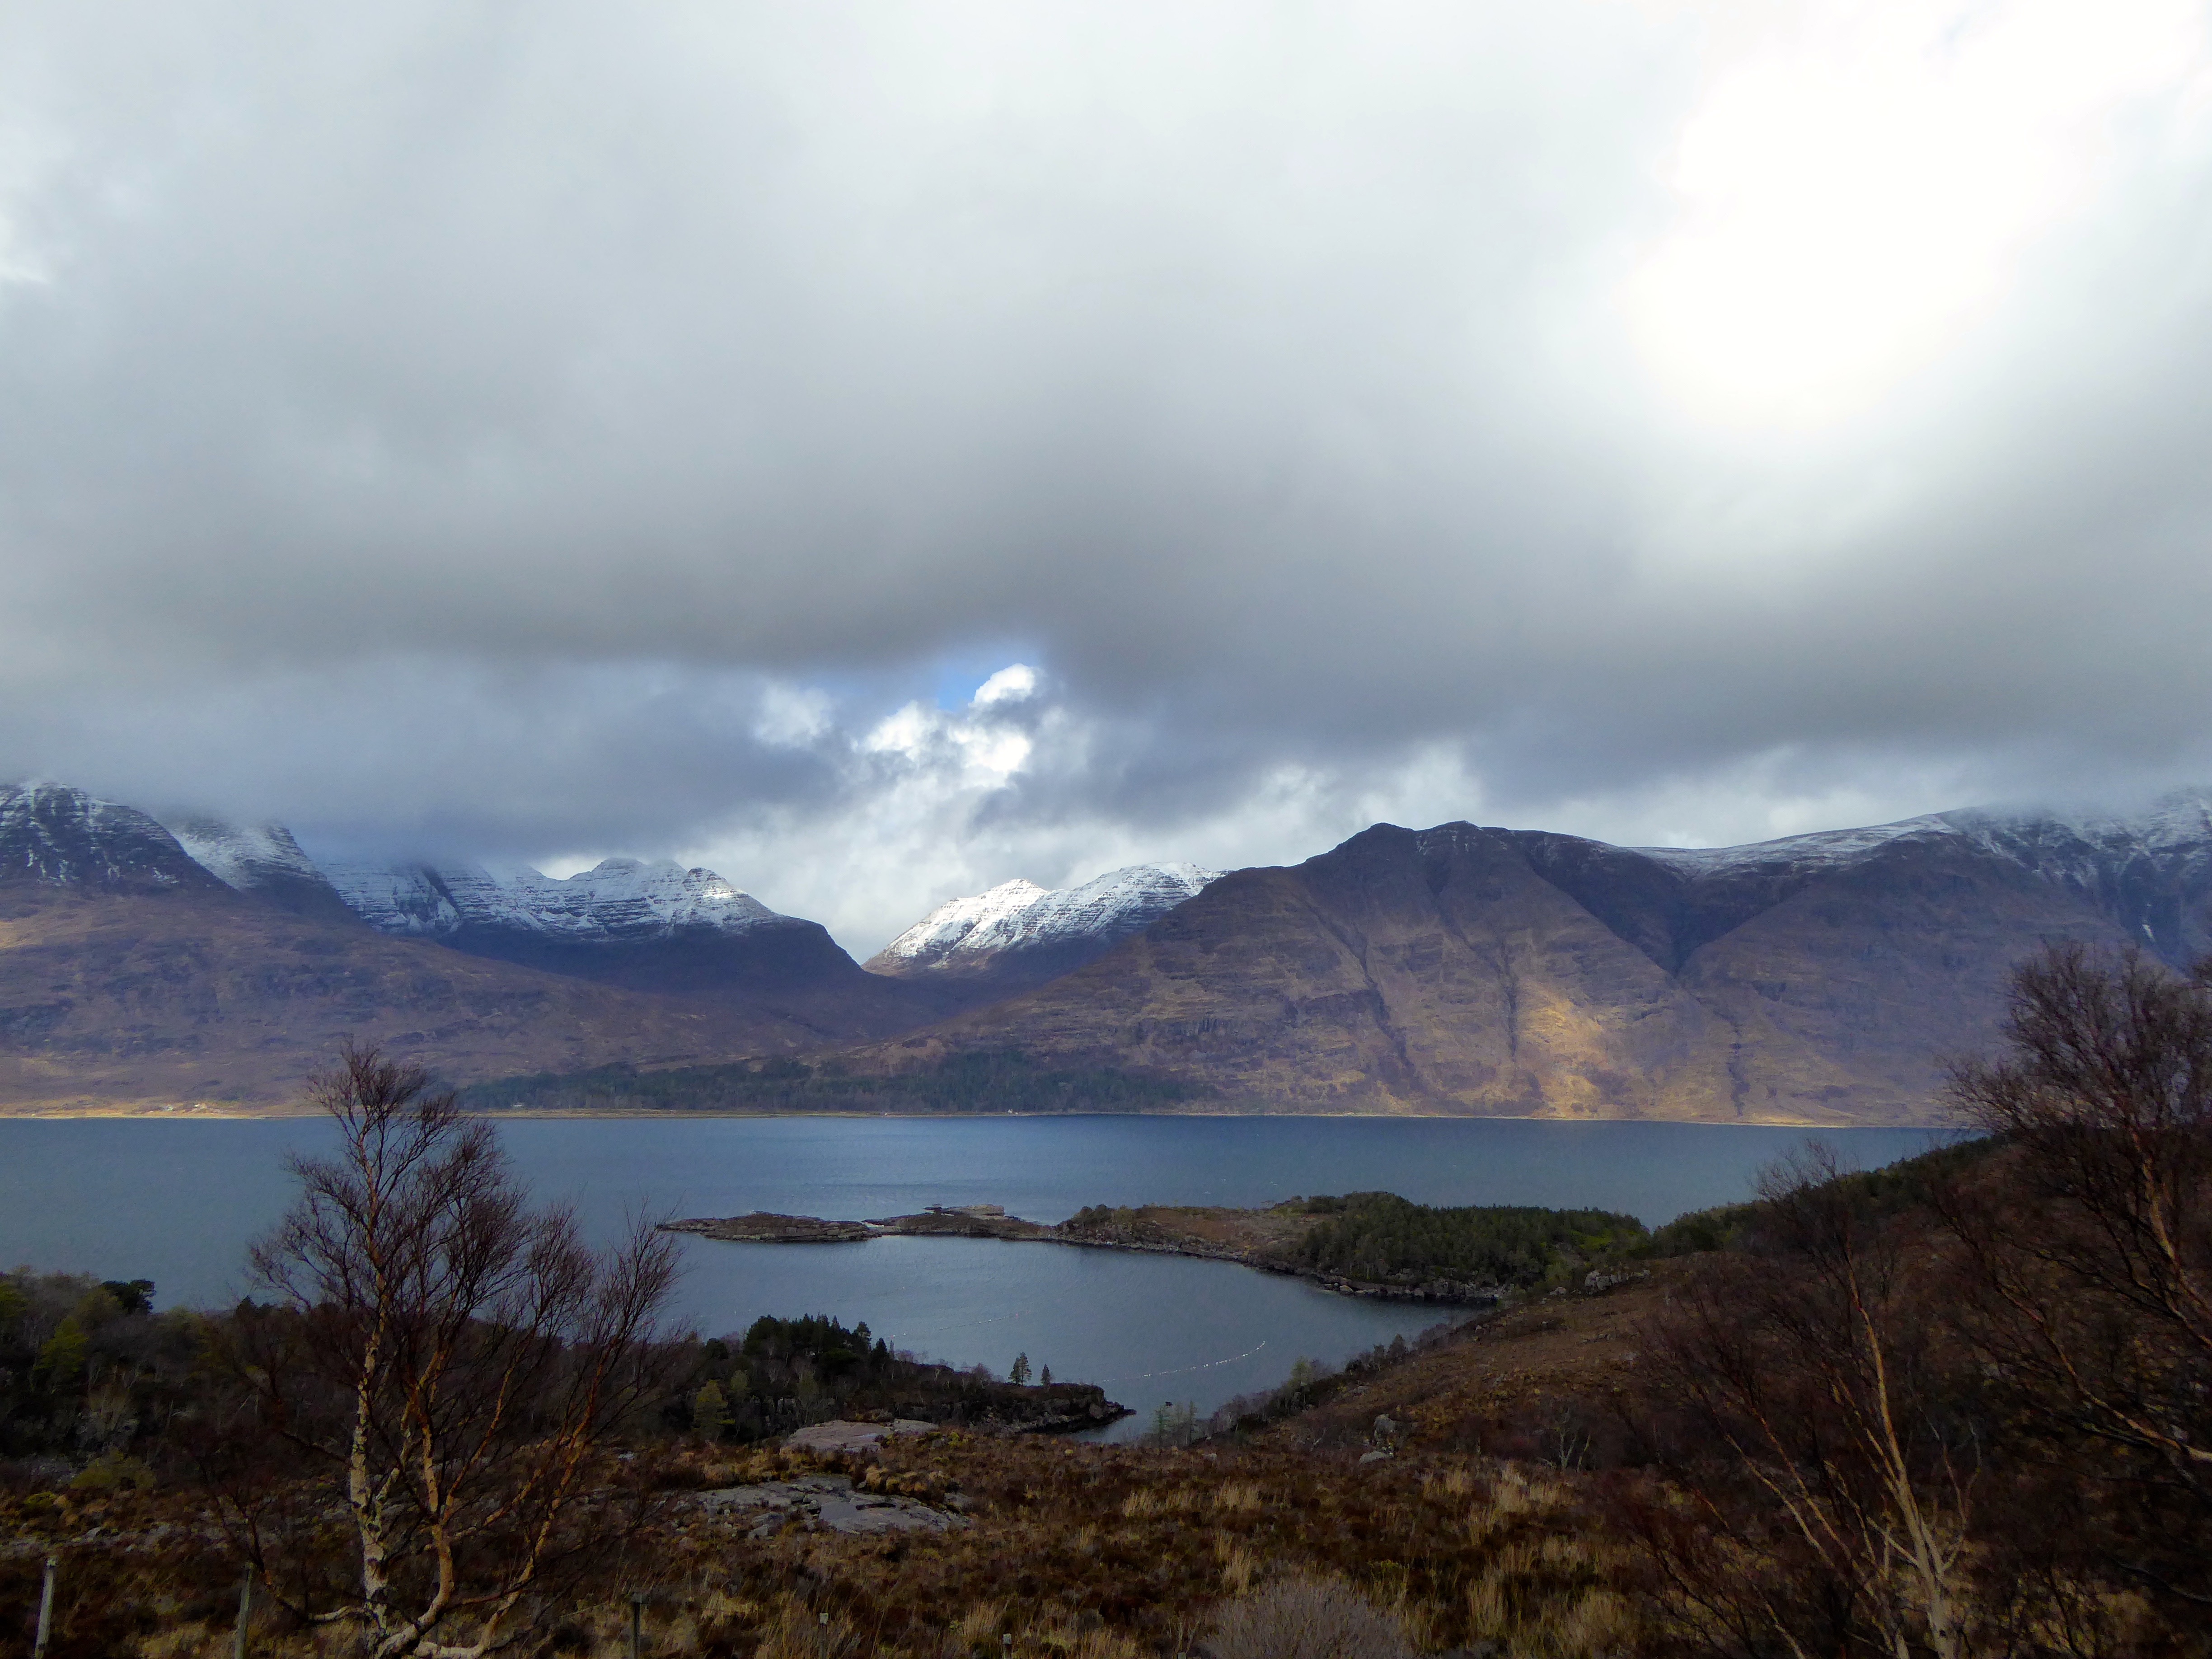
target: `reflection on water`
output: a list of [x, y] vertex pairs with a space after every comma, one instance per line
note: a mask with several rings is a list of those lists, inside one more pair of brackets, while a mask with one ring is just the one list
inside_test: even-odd
[[[1087, 1203], [1265, 1204], [1289, 1195], [1381, 1189], [1431, 1203], [1516, 1203], [1623, 1209], [1650, 1222], [1746, 1196], [1754, 1171], [1803, 1143], [1801, 1131], [1687, 1125], [1338, 1118], [1000, 1117], [939, 1120], [842, 1118], [516, 1120], [502, 1125], [505, 1144], [539, 1194], [572, 1201], [587, 1226], [604, 1236], [632, 1215], [735, 1214], [760, 1210], [843, 1218], [909, 1212], [930, 1203], [996, 1202], [1028, 1218], [1057, 1222]], [[1001, 1241], [905, 1237], [813, 1246], [736, 1244], [686, 1237], [679, 1314], [709, 1334], [740, 1329], [760, 1314], [830, 1313], [926, 1357], [1004, 1371], [1018, 1352], [1065, 1379], [1096, 1382], [1142, 1414], [1168, 1397], [1209, 1410], [1233, 1395], [1276, 1385], [1301, 1356], [1331, 1362], [1436, 1322], [1438, 1310], [1351, 1299], [1225, 1263]], [[162, 1304], [225, 1304], [244, 1292], [243, 1250], [289, 1199], [283, 1154], [328, 1144], [328, 1129], [313, 1121], [202, 1122], [0, 1120], [0, 1261], [156, 1281]], [[1872, 1166], [1925, 1148], [1929, 1132], [1861, 1130], [1831, 1137], [1850, 1159]]]

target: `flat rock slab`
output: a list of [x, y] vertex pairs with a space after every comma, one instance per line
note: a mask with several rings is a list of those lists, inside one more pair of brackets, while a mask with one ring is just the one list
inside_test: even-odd
[[871, 1224], [784, 1215], [772, 1212], [757, 1212], [733, 1218], [695, 1218], [661, 1224], [663, 1231], [695, 1233], [725, 1241], [793, 1243], [859, 1242], [879, 1236], [880, 1230]]
[[757, 1515], [753, 1534], [763, 1536], [789, 1522], [842, 1534], [858, 1534], [920, 1531], [941, 1532], [967, 1528], [969, 1521], [904, 1497], [855, 1491], [846, 1476], [824, 1475], [702, 1492], [693, 1500], [712, 1515], [738, 1521]]
[[888, 1425], [838, 1419], [805, 1426], [790, 1434], [784, 1443], [789, 1448], [821, 1452], [848, 1452], [870, 1449], [889, 1436], [933, 1431], [938, 1425], [913, 1419], [898, 1419]]

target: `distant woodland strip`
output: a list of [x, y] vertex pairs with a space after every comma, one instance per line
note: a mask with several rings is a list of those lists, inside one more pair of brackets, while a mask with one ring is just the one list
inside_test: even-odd
[[1112, 1067], [1042, 1068], [1016, 1051], [957, 1055], [930, 1069], [894, 1077], [856, 1076], [785, 1059], [646, 1072], [619, 1065], [577, 1073], [528, 1075], [475, 1085], [459, 1091], [459, 1104], [468, 1111], [530, 1109], [558, 1111], [669, 1110], [672, 1111], [982, 1113], [1152, 1111], [1208, 1097], [1210, 1091], [1183, 1082]]
[[1570, 1267], [1641, 1247], [1648, 1237], [1644, 1225], [1634, 1217], [1595, 1210], [1563, 1211], [1528, 1206], [1431, 1207], [1385, 1192], [1307, 1200], [1323, 1218], [1300, 1242], [1297, 1258], [1302, 1266], [1355, 1279], [1386, 1282], [1437, 1278], [1521, 1286], [1542, 1282], [1564, 1263]]

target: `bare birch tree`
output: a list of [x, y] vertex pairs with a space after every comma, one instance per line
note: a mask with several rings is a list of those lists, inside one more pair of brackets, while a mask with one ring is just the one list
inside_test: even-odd
[[1951, 1312], [2021, 1448], [2072, 1488], [2071, 1522], [2085, 1563], [2192, 1623], [2212, 1619], [2212, 961], [2185, 977], [2137, 953], [2105, 954], [2056, 947], [2015, 973], [2005, 1051], [1995, 1060], [1954, 1069], [1951, 1096], [1960, 1114], [2004, 1146], [1987, 1180], [1954, 1182], [1937, 1200], [1960, 1260]]
[[1818, 1151], [1763, 1182], [1762, 1249], [1717, 1260], [1686, 1285], [1674, 1313], [1648, 1334], [1656, 1375], [1688, 1424], [1691, 1452], [1676, 1470], [1694, 1510], [1690, 1526], [1652, 1528], [1662, 1571], [1710, 1631], [1732, 1633], [1715, 1647], [1744, 1653], [1927, 1655], [1953, 1659], [1973, 1650], [1977, 1613], [1967, 1567], [1978, 1456], [1942, 1409], [1929, 1370], [1927, 1309], [1912, 1305], [1904, 1240], [1861, 1212], [1830, 1154]]
[[294, 1615], [311, 1623], [354, 1623], [376, 1658], [476, 1659], [515, 1639], [540, 1605], [607, 1548], [621, 1532], [620, 1505], [608, 1501], [609, 1436], [651, 1393], [659, 1316], [677, 1272], [671, 1243], [642, 1222], [613, 1250], [593, 1251], [565, 1208], [533, 1209], [487, 1123], [460, 1115], [451, 1092], [432, 1090], [423, 1070], [348, 1044], [337, 1067], [312, 1079], [312, 1095], [339, 1129], [337, 1153], [291, 1161], [301, 1193], [289, 1215], [252, 1253], [256, 1276], [278, 1304], [240, 1310], [234, 1349], [253, 1416], [242, 1437], [287, 1455], [233, 1462], [227, 1513], [243, 1552]]

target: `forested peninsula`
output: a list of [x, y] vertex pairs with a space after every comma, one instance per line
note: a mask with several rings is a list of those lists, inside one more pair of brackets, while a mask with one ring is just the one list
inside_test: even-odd
[[842, 1222], [767, 1213], [672, 1221], [665, 1230], [736, 1243], [800, 1244], [858, 1243], [882, 1237], [964, 1237], [1183, 1255], [1231, 1261], [1263, 1271], [1295, 1275], [1346, 1295], [1485, 1307], [1528, 1291], [1589, 1284], [1635, 1271], [1630, 1262], [1666, 1247], [1633, 1216], [1597, 1210], [1562, 1210], [1530, 1206], [1430, 1206], [1384, 1192], [1292, 1198], [1264, 1208], [1089, 1206], [1058, 1224], [1027, 1221], [992, 1205], [933, 1206], [914, 1215]]

